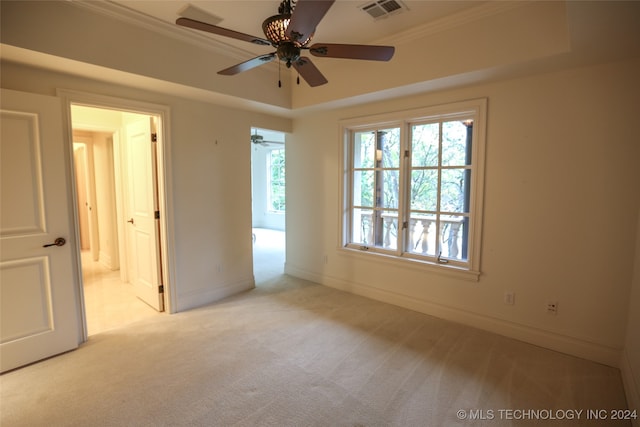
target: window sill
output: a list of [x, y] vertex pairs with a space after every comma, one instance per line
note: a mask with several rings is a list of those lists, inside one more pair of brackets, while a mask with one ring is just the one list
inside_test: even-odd
[[478, 282], [482, 272], [470, 270], [456, 266], [436, 263], [405, 257], [401, 257], [375, 252], [369, 252], [347, 247], [340, 247], [339, 253], [366, 261], [373, 261], [401, 268], [409, 268], [416, 271], [432, 273], [442, 275], [451, 278], [474, 282]]

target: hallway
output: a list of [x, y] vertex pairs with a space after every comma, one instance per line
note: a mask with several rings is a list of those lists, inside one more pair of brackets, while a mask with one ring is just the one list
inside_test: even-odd
[[256, 287], [263, 283], [279, 277], [284, 274], [285, 254], [285, 232], [277, 230], [262, 228], [253, 228], [253, 234], [255, 238], [253, 245], [254, 267], [254, 275]]
[[[82, 251], [82, 257], [85, 309], [89, 336], [102, 332], [121, 327], [142, 320], [161, 315], [137, 297], [131, 285], [120, 280], [120, 272], [109, 270], [100, 263], [91, 260], [91, 255], [89, 251]], [[253, 232], [256, 237], [254, 244], [254, 275], [257, 287], [278, 278], [284, 274], [285, 250], [285, 233], [281, 231], [258, 228], [254, 228]]]
[[158, 312], [136, 297], [132, 285], [120, 281], [120, 270], [111, 271], [98, 262], [92, 261], [90, 252], [82, 251], [82, 258], [85, 310], [87, 321], [87, 328], [89, 336], [102, 332], [124, 326], [137, 321], [161, 315]]

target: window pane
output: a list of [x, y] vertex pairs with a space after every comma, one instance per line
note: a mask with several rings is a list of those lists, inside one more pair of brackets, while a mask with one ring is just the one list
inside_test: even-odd
[[467, 232], [468, 223], [467, 218], [460, 216], [442, 216], [440, 223], [441, 252], [441, 256], [445, 258], [460, 260], [467, 260]]
[[411, 193], [410, 206], [411, 210], [416, 210], [435, 211], [437, 208], [437, 193], [438, 175], [437, 170], [423, 169], [411, 171]]
[[354, 171], [354, 180], [353, 203], [354, 206], [360, 206], [373, 207], [374, 187], [374, 171]]
[[436, 220], [436, 215], [426, 215], [412, 214], [409, 223], [409, 238], [407, 244], [408, 246], [407, 251], [418, 254], [434, 256], [436, 255], [436, 240], [437, 234], [435, 228]]
[[469, 134], [469, 141], [467, 137], [467, 126], [461, 121], [443, 122], [442, 160], [443, 166], [462, 166], [471, 164], [471, 156], [470, 131]]
[[384, 211], [381, 216], [382, 228], [378, 230], [380, 232], [378, 242], [382, 242], [382, 247], [389, 249], [397, 249], [398, 221], [397, 212], [393, 211]]
[[443, 212], [468, 212], [469, 208], [468, 204], [469, 184], [468, 171], [464, 169], [444, 169], [442, 172], [441, 197], [441, 203], [440, 210]]
[[375, 150], [375, 132], [369, 131], [365, 132], [354, 132], [354, 168], [374, 168]]
[[393, 128], [377, 131], [380, 139], [380, 145], [382, 148], [382, 167], [387, 168], [398, 168], [400, 161], [400, 128]]
[[269, 175], [268, 179], [269, 187], [269, 192], [268, 197], [271, 210], [278, 212], [285, 211], [285, 149], [274, 149], [269, 152]]
[[285, 211], [285, 187], [283, 183], [272, 183], [271, 190], [271, 206], [274, 211]]
[[373, 210], [359, 209], [353, 209], [352, 224], [353, 224], [352, 231], [351, 242], [364, 245], [374, 245], [373, 235], [374, 237]]
[[430, 124], [416, 125], [412, 126], [412, 144], [411, 148], [412, 166], [416, 167], [427, 166], [438, 166], [439, 128], [439, 124], [437, 123]]
[[[346, 249], [360, 249], [369, 254], [383, 254], [388, 258], [408, 259], [451, 271], [463, 269], [476, 274], [480, 266], [474, 258], [480, 251], [484, 170], [484, 147], [486, 100], [471, 100], [439, 107], [432, 106], [410, 112], [377, 116], [383, 119], [379, 121], [375, 118], [345, 122], [344, 133], [342, 156], [344, 171], [348, 171], [344, 181], [345, 186], [342, 210], [342, 235]], [[470, 202], [473, 196], [473, 210]]]
[[399, 181], [399, 170], [385, 170], [381, 173], [383, 181], [383, 197], [380, 201], [380, 207], [387, 208], [391, 208], [398, 209]]

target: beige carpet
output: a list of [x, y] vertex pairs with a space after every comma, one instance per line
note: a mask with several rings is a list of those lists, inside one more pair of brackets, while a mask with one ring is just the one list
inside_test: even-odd
[[[526, 425], [559, 426], [582, 426], [631, 425], [626, 422], [588, 421], [584, 412], [579, 420], [517, 420], [502, 410], [576, 410], [625, 408], [626, 403], [618, 370], [442, 320], [286, 276], [274, 276], [261, 282], [259, 288], [210, 306], [170, 316], [162, 316], [96, 335], [80, 349], [1, 376], [1, 427], [18, 426], [486, 426]], [[458, 411], [463, 410], [477, 420], [459, 419]]]

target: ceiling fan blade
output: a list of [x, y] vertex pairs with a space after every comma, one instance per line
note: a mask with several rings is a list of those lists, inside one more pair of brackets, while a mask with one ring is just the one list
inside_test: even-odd
[[293, 41], [298, 40], [302, 42], [308, 39], [315, 31], [316, 27], [333, 4], [335, 0], [298, 0], [293, 11], [290, 22], [285, 33], [288, 38]]
[[267, 54], [256, 57], [218, 72], [218, 74], [223, 75], [234, 75], [251, 69], [272, 61], [276, 58], [276, 52]]
[[322, 85], [328, 82], [319, 70], [318, 70], [308, 57], [301, 57], [296, 61], [292, 65], [309, 85], [309, 86], [314, 87]]
[[395, 47], [389, 46], [363, 45], [342, 44], [321, 43], [312, 45], [309, 49], [310, 53], [315, 56], [320, 57], [355, 59], [383, 61], [389, 61], [393, 56], [395, 51]]
[[176, 24], [182, 26], [207, 32], [248, 42], [259, 45], [264, 45], [268, 46], [272, 44], [268, 40], [232, 30], [184, 17], [176, 19]]

